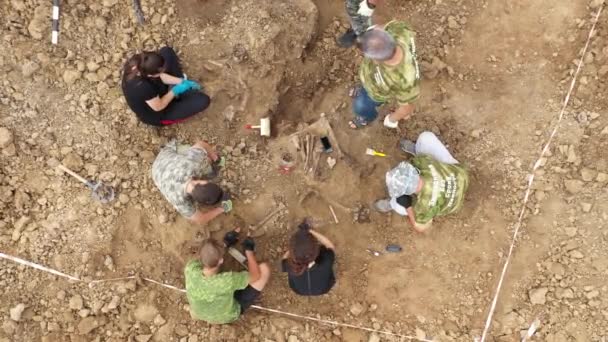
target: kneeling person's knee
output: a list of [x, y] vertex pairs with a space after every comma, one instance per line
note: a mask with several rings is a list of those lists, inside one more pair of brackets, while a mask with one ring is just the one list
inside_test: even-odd
[[418, 137], [417, 141], [424, 142], [438, 140], [437, 136], [432, 132], [428, 131], [423, 131]]
[[370, 110], [369, 106], [367, 102], [363, 97], [359, 96], [352, 100], [352, 107], [353, 111], [356, 115], [365, 117], [366, 115]]
[[200, 92], [196, 92], [196, 96], [194, 99], [194, 106], [198, 109], [198, 113], [199, 112], [203, 111], [209, 107], [211, 100], [209, 96], [204, 93]]

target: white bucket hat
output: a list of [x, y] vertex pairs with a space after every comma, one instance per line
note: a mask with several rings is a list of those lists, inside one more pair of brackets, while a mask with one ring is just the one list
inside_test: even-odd
[[420, 175], [418, 170], [414, 166], [407, 162], [402, 162], [394, 168], [386, 173], [386, 183], [390, 197], [395, 198], [405, 195], [411, 195], [415, 193], [419, 183]]

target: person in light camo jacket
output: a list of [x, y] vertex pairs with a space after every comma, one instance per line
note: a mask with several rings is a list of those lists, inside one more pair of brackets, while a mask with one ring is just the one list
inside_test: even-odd
[[[227, 192], [223, 191], [219, 186], [208, 181], [216, 176], [225, 163], [225, 159], [219, 156], [213, 147], [204, 141], [200, 141], [192, 146], [186, 145], [178, 145], [174, 139], [163, 147], [156, 158], [152, 166], [152, 177], [155, 184], [163, 195], [181, 215], [195, 223], [202, 224], [207, 223], [223, 213], [229, 213], [232, 209], [232, 203]], [[197, 203], [207, 207], [215, 206], [215, 208], [205, 211], [199, 209]]]
[[420, 94], [420, 82], [421, 76], [416, 54], [415, 34], [406, 23], [399, 21], [391, 21], [383, 27], [374, 27], [368, 30], [360, 37], [358, 46], [365, 56], [360, 67], [359, 74], [361, 85], [355, 88], [353, 92], [353, 111], [356, 117], [348, 123], [353, 129], [362, 127], [376, 119], [378, 115], [378, 107], [389, 102], [395, 102], [398, 108], [384, 118], [384, 126], [391, 128], [397, 128], [400, 120], [408, 119], [414, 111], [414, 102]]
[[372, 16], [375, 9], [383, 0], [346, 0], [346, 10], [351, 22], [351, 27], [337, 39], [338, 45], [344, 48], [351, 48], [356, 42], [358, 37], [361, 35], [372, 26]]
[[402, 162], [386, 174], [386, 182], [390, 198], [377, 201], [375, 205], [376, 209], [382, 212], [388, 212], [392, 210], [403, 216], [407, 216], [414, 229], [419, 232], [423, 232], [430, 227], [434, 217], [454, 213], [462, 208], [469, 181], [468, 170], [459, 163], [432, 132], [423, 132], [415, 143], [407, 140], [401, 140], [400, 144], [402, 150], [414, 156], [411, 162]]

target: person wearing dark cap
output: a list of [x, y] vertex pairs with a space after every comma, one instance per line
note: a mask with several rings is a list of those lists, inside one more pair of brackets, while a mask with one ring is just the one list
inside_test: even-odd
[[359, 36], [357, 45], [365, 57], [359, 69], [359, 76], [361, 85], [354, 88], [352, 106], [355, 117], [348, 123], [353, 129], [365, 126], [377, 118], [379, 106], [391, 102], [397, 104], [397, 109], [384, 118], [384, 125], [389, 128], [397, 128], [399, 120], [404, 120], [410, 117], [414, 110], [414, 103], [420, 92], [420, 72], [416, 54], [415, 33], [406, 23], [399, 21], [392, 21], [382, 27], [378, 26], [372, 27]]
[[291, 237], [289, 243], [288, 251], [284, 254], [282, 262], [282, 271], [288, 273], [288, 280], [290, 288], [296, 293], [303, 296], [317, 296], [325, 294], [329, 292], [335, 284], [336, 281], [333, 269], [336, 257], [334, 244], [326, 237], [312, 228], [311, 223], [305, 220], [298, 227]]
[[400, 141], [400, 146], [403, 151], [415, 157], [409, 162], [402, 162], [386, 173], [386, 183], [390, 198], [377, 201], [374, 206], [378, 211], [387, 213], [393, 211], [403, 216], [407, 216], [414, 229], [419, 232], [423, 232], [431, 226], [434, 217], [454, 213], [462, 208], [469, 181], [468, 170], [455, 159], [433, 132], [422, 132], [415, 143], [405, 139]]
[[[196, 223], [201, 224], [207, 223], [221, 214], [232, 210], [232, 202], [229, 198], [228, 193], [224, 192], [219, 186], [209, 181], [217, 175], [220, 168], [224, 166], [224, 161], [206, 141], [199, 141], [194, 146], [178, 145], [176, 141], [171, 141], [162, 148], [152, 166], [152, 175], [154, 182], [164, 196], [175, 208], [181, 215]], [[198, 208], [196, 204], [214, 208], [205, 212]]]

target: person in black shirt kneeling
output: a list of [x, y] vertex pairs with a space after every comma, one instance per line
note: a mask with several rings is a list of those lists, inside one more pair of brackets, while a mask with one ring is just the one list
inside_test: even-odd
[[333, 270], [333, 265], [335, 261], [335, 248], [332, 242], [327, 238], [318, 232], [312, 229], [309, 223], [306, 220], [298, 226], [298, 230], [292, 235], [289, 245], [289, 250], [285, 254], [282, 261], [282, 267], [283, 271], [288, 273], [289, 286], [295, 293], [305, 296], [315, 296], [325, 294], [331, 290], [335, 283], [335, 278]]
[[210, 97], [201, 91], [200, 85], [193, 81], [185, 79], [179, 60], [174, 50], [169, 47], [163, 47], [157, 52], [144, 51], [131, 57], [124, 66], [122, 81], [122, 89], [128, 105], [136, 114], [140, 121], [153, 126], [165, 126], [180, 122], [206, 109], [210, 103]]

